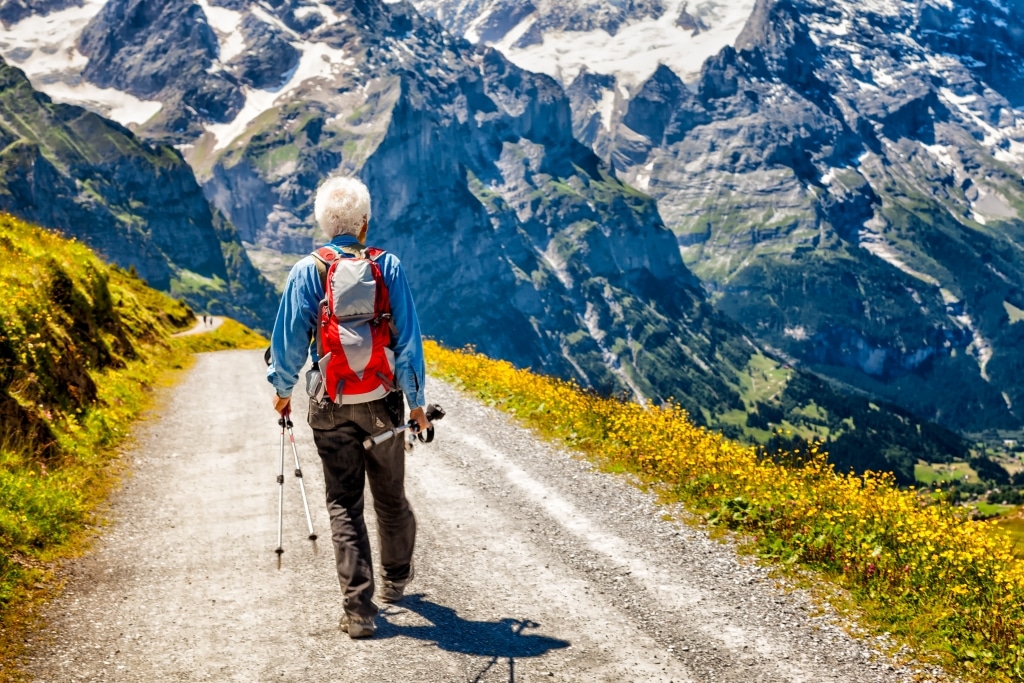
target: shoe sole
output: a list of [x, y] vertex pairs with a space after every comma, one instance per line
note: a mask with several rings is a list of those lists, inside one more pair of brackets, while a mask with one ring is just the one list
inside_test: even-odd
[[360, 639], [372, 637], [375, 633], [375, 626], [369, 626], [353, 624], [345, 620], [343, 620], [340, 626], [343, 631], [347, 632], [350, 638], [355, 639]]
[[348, 633], [351, 639], [363, 639], [372, 637], [375, 633], [375, 629], [360, 629], [358, 628], [354, 630], [350, 627]]
[[386, 595], [384, 589], [379, 596], [380, 600], [386, 603], [393, 604], [401, 601], [404, 597], [404, 590], [415, 577], [415, 569], [414, 565], [410, 565], [410, 569], [408, 577], [404, 579], [400, 588], [396, 588], [397, 596], [390, 595]]

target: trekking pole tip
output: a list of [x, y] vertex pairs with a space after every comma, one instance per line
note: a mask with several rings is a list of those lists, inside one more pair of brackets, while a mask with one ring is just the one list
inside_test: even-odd
[[308, 536], [309, 540], [315, 541], [317, 538], [317, 534], [313, 533]]
[[274, 552], [279, 555], [280, 555], [284, 552], [283, 548], [279, 547], [277, 548], [276, 548]]

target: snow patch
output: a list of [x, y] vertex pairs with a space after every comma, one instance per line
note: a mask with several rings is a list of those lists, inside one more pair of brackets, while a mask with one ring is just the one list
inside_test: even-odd
[[276, 100], [290, 93], [307, 81], [314, 78], [331, 76], [347, 63], [344, 50], [332, 48], [322, 43], [313, 43], [300, 47], [303, 51], [299, 63], [287, 77], [283, 85], [273, 89], [257, 89], [246, 86], [242, 89], [246, 99], [245, 104], [234, 120], [226, 123], [209, 125], [205, 128], [217, 139], [214, 151], [223, 149], [245, 132], [250, 123], [264, 112], [274, 107]]
[[332, 25], [340, 23], [344, 21], [345, 17], [336, 13], [327, 4], [320, 2], [322, 3], [317, 3], [316, 7], [324, 18], [328, 25]]
[[784, 328], [784, 335], [797, 341], [804, 341], [810, 338], [806, 330], [803, 326], [798, 326], [796, 327], [788, 327]]
[[245, 50], [245, 40], [241, 30], [242, 21], [244, 16], [242, 12], [220, 7], [213, 6], [206, 0], [195, 0], [206, 16], [208, 24], [218, 36], [219, 51], [218, 58], [223, 63], [227, 63]]
[[976, 324], [968, 313], [965, 311], [958, 315], [950, 315], [950, 317], [969, 331], [972, 335], [972, 341], [966, 349], [967, 353], [974, 356], [979, 366], [980, 375], [984, 381], [990, 382], [990, 378], [987, 373], [987, 366], [993, 355], [993, 349], [991, 345], [987, 340], [983, 338]]
[[614, 112], [616, 99], [614, 90], [607, 90], [602, 94], [602, 98], [598, 106], [601, 118], [602, 126], [605, 130], [611, 131], [612, 119]]
[[885, 87], [890, 87], [894, 85], [896, 81], [891, 72], [881, 69], [876, 69], [872, 71], [872, 78], [877, 85]]
[[301, 40], [301, 36], [276, 17], [272, 15], [259, 5], [254, 3], [251, 7], [252, 14], [265, 23], [276, 27], [286, 34], [297, 40]]
[[1024, 143], [1012, 139], [1008, 139], [1005, 146], [996, 149], [994, 156], [1000, 162], [1016, 166], [1024, 165]]
[[941, 283], [934, 277], [916, 270], [907, 264], [903, 259], [903, 255], [879, 233], [885, 226], [885, 220], [878, 217], [865, 221], [864, 228], [859, 234], [859, 246], [899, 270], [928, 284], [938, 287]]
[[83, 81], [75, 86], [60, 82], [47, 85], [45, 91], [54, 101], [82, 106], [90, 110], [98, 112], [124, 126], [135, 124], [143, 124], [162, 110], [163, 102], [141, 100], [127, 93], [114, 89], [104, 89]]
[[10, 26], [0, 25], [0, 53], [11, 64], [23, 70], [34, 87], [50, 96], [54, 101], [82, 106], [99, 113], [125, 126], [144, 123], [161, 110], [163, 103], [142, 100], [116, 89], [99, 87], [83, 81], [80, 74], [89, 60], [75, 48], [79, 36], [86, 26], [105, 4], [105, 0], [86, 0], [82, 6], [70, 8], [44, 16], [30, 16]]
[[0, 52], [6, 60], [22, 69], [33, 83], [58, 80], [62, 77], [71, 74], [78, 75], [89, 61], [75, 47], [78, 37], [86, 26], [105, 4], [105, 0], [86, 0], [82, 6], [70, 8], [44, 16], [30, 16], [10, 26], [0, 25]]
[[[601, 29], [587, 32], [571, 31], [557, 31], [545, 34], [542, 44], [519, 48], [513, 46], [536, 20], [532, 14], [494, 45], [511, 61], [525, 69], [550, 75], [568, 85], [585, 65], [590, 71], [615, 75], [628, 86], [638, 86], [655, 71], [659, 64], [665, 64], [685, 81], [692, 82], [696, 80], [705, 61], [736, 40], [752, 12], [754, 0], [736, 0], [727, 4], [719, 4], [706, 0], [690, 10], [701, 8], [714, 17], [711, 29], [695, 34], [675, 24], [686, 0], [669, 0], [663, 15], [656, 19], [646, 19], [622, 26], [614, 36]], [[466, 37], [472, 40], [478, 38], [467, 33]]]
[[936, 160], [942, 166], [949, 168], [955, 168], [956, 165], [950, 152], [955, 148], [948, 145], [934, 144], [936, 145], [928, 145], [921, 143], [923, 148], [927, 150]]

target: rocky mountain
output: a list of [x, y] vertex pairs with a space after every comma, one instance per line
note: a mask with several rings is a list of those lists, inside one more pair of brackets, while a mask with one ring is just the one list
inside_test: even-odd
[[133, 268], [151, 284], [182, 296], [198, 309], [227, 313], [254, 324], [266, 325], [276, 308], [272, 289], [248, 261], [233, 226], [218, 212], [212, 210], [192, 172], [177, 151], [167, 147], [152, 146], [114, 122], [77, 106], [55, 103], [33, 88], [22, 72], [0, 59], [0, 209], [79, 239], [124, 268]]
[[[556, 79], [519, 68], [496, 50], [455, 37], [408, 4], [358, 0], [256, 2], [247, 0], [112, 0], [104, 4], [48, 14], [48, 31], [36, 44], [60, 42], [57, 58], [26, 41], [14, 24], [0, 40], [39, 81], [47, 81], [68, 98], [80, 97], [135, 119], [135, 131], [147, 139], [174, 143], [194, 168], [210, 201], [236, 226], [256, 264], [277, 279], [315, 244], [311, 202], [318, 182], [331, 173], [357, 174], [367, 182], [375, 199], [370, 241], [396, 252], [408, 266], [426, 333], [452, 345], [472, 344], [489, 355], [566, 377], [603, 392], [623, 392], [649, 402], [675, 397], [700, 421], [738, 434], [752, 433], [766, 440], [775, 425], [831, 441], [838, 462], [862, 468], [887, 466], [912, 479], [913, 453], [940, 460], [964, 452], [959, 438], [883, 403], [849, 397], [763, 353], [742, 328], [711, 305], [700, 283], [682, 262], [678, 242], [650, 197], [619, 181], [613, 168], [574, 138], [571, 102]], [[203, 73], [181, 78], [181, 66], [199, 63]], [[159, 99], [159, 110], [140, 121], [135, 114]], [[82, 79], [96, 78], [91, 90], [78, 90]]]
[[[664, 60], [638, 82], [622, 69], [581, 67], [566, 89], [572, 100], [575, 133], [630, 184], [657, 199], [662, 216], [677, 236], [686, 263], [708, 285], [718, 306], [747, 325], [762, 344], [842, 385], [899, 403], [917, 414], [965, 431], [1020, 430], [1024, 421], [1023, 326], [1024, 146], [1024, 5], [1018, 0], [837, 1], [759, 0], [735, 41], [710, 58], [695, 77], [689, 65]], [[469, 33], [490, 21], [492, 4], [422, 0], [452, 31]], [[647, 44], [633, 43], [633, 51], [618, 52], [616, 58], [625, 63], [645, 52]], [[498, 39], [495, 45], [514, 56], [516, 47]], [[567, 30], [585, 30], [578, 20], [564, 25]], [[645, 14], [638, 9], [630, 20], [642, 25]]]
[[[646, 400], [682, 396], [699, 416], [737, 405], [739, 377], [753, 351], [736, 326], [708, 306], [699, 282], [688, 272], [651, 199], [620, 183], [592, 152], [573, 138], [569, 103], [557, 81], [518, 69], [494, 50], [481, 50], [452, 37], [408, 5], [348, 0], [279, 3], [110, 0], [83, 25], [63, 73], [52, 69], [46, 77], [80, 77], [143, 103], [158, 98], [164, 106], [136, 130], [145, 138], [177, 143], [197, 171], [211, 202], [233, 222], [254, 253], [287, 264], [313, 248], [312, 196], [319, 181], [331, 173], [358, 173], [375, 196], [372, 240], [397, 252], [409, 266], [427, 333], [454, 345], [473, 344], [489, 354], [570, 377], [603, 391], [625, 391]], [[24, 45], [19, 55], [30, 68], [36, 51]], [[204, 76], [184, 71], [197, 63]]]
[[[633, 184], [655, 196], [691, 267], [714, 288], [719, 306], [748, 323], [761, 341], [836, 380], [910, 407], [915, 413], [967, 431], [1021, 428], [1024, 391], [1021, 310], [1024, 306], [1024, 213], [1024, 117], [1020, 87], [1024, 73], [1024, 13], [1021, 6], [988, 1], [839, 3], [781, 0], [760, 3], [737, 43], [708, 62], [693, 93], [662, 69], [641, 87], [623, 110], [618, 130], [593, 142]], [[671, 111], [657, 119], [644, 112]]]

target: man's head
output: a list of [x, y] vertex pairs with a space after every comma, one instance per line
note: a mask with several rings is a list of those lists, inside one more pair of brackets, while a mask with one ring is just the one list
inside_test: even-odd
[[347, 177], [332, 177], [325, 181], [318, 190], [315, 200], [314, 210], [316, 221], [329, 239], [342, 234], [351, 235], [363, 240], [371, 212], [371, 202], [368, 190], [359, 179]]

